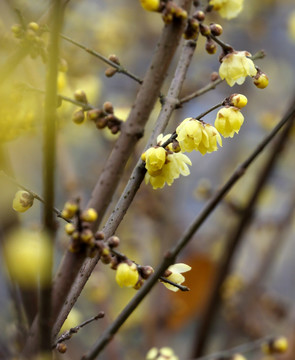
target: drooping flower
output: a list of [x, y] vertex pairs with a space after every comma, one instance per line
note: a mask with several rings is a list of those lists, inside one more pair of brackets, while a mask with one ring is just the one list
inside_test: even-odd
[[[166, 278], [167, 279], [177, 284], [181, 284], [185, 281], [185, 277], [181, 274], [183, 273], [191, 270], [191, 268], [189, 265], [182, 263], [178, 263], [168, 267], [167, 272], [170, 273]], [[172, 285], [168, 283], [164, 282], [162, 282], [168, 289], [175, 292], [179, 290], [179, 288]]]
[[137, 268], [137, 267], [134, 263], [130, 264], [123, 262], [118, 265], [116, 272], [116, 281], [120, 287], [133, 287], [135, 286], [139, 279], [139, 274]]
[[150, 11], [158, 11], [160, 6], [160, 0], [140, 0], [141, 5], [145, 10]]
[[244, 121], [244, 117], [241, 112], [239, 108], [233, 107], [229, 106], [231, 107], [224, 107], [218, 111], [217, 116], [215, 122], [215, 126], [216, 128], [220, 133], [223, 137], [233, 137], [235, 133], [238, 133]]
[[240, 85], [244, 83], [246, 76], [255, 76], [257, 72], [253, 61], [248, 57], [252, 55], [246, 51], [234, 51], [222, 57], [221, 64], [219, 70], [219, 74], [221, 79], [225, 79], [229, 86], [233, 86], [236, 83]]
[[147, 150], [142, 156], [142, 160], [146, 162], [146, 166], [147, 172], [145, 176], [145, 180], [146, 184], [150, 183], [154, 189], [163, 188], [166, 182], [170, 186], [176, 178], [177, 179], [180, 175], [186, 176], [190, 174], [189, 169], [187, 165], [192, 165], [190, 159], [185, 155], [179, 152], [173, 152], [173, 148], [172, 143], [167, 146], [166, 149], [159, 147], [163, 144], [171, 137], [171, 133], [164, 136], [160, 134], [157, 139], [158, 145]]
[[20, 190], [15, 194], [15, 196], [13, 200], [13, 209], [18, 212], [24, 212], [26, 211], [33, 205], [34, 199], [33, 195], [26, 191]]
[[231, 19], [237, 17], [242, 10], [243, 8], [243, 1], [245, 0], [210, 0], [209, 5], [213, 6], [213, 9], [219, 12], [220, 16], [227, 19]]
[[180, 147], [183, 152], [190, 152], [194, 150], [200, 151], [202, 155], [218, 150], [217, 143], [222, 147], [222, 140], [220, 135], [216, 129], [212, 126], [199, 121], [192, 118], [187, 118], [178, 126], [176, 130], [177, 135], [177, 140], [179, 141]]
[[161, 349], [157, 349], [155, 346], [148, 351], [146, 358], [146, 360], [177, 360], [179, 359], [174, 353], [173, 349], [172, 349], [168, 347], [162, 347]]

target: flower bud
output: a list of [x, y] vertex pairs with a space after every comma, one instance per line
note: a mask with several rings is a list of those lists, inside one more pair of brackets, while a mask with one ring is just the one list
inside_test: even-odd
[[12, 26], [11, 29], [11, 30], [16, 38], [21, 38], [23, 34], [24, 31], [21, 25], [17, 24], [16, 24]]
[[212, 72], [210, 76], [210, 80], [213, 82], [217, 80], [219, 78], [219, 74], [216, 72]]
[[67, 223], [65, 226], [65, 231], [68, 235], [72, 235], [76, 229], [74, 225], [71, 223]]
[[217, 47], [215, 43], [211, 38], [207, 38], [207, 39], [206, 43], [205, 48], [208, 54], [215, 54], [217, 50]]
[[218, 24], [212, 23], [211, 25], [210, 23], [210, 27], [209, 25], [211, 32], [211, 34], [215, 36], [220, 36], [222, 34], [223, 30], [222, 26]]
[[229, 99], [229, 105], [232, 106], [236, 107], [241, 109], [242, 108], [247, 105], [247, 100], [246, 96], [245, 96], [241, 94], [233, 94]]
[[91, 230], [89, 229], [83, 229], [83, 232], [82, 230], [80, 237], [82, 242], [83, 241], [85, 243], [89, 244], [93, 238], [93, 234]]
[[67, 345], [64, 343], [59, 343], [56, 348], [58, 352], [62, 353], [62, 354], [66, 352], [67, 350]]
[[34, 199], [33, 195], [28, 192], [23, 190], [19, 190], [15, 195], [13, 202], [13, 209], [18, 212], [24, 212], [26, 211], [33, 205]]
[[104, 240], [105, 236], [103, 232], [101, 231], [97, 231], [94, 236], [95, 236], [95, 239], [98, 240]]
[[268, 85], [269, 81], [268, 77], [265, 73], [261, 72], [258, 71], [256, 75], [253, 79], [253, 82], [256, 87], [262, 89], [266, 88]]
[[72, 201], [67, 201], [65, 204], [63, 209], [61, 213], [62, 216], [68, 219], [70, 219], [75, 215], [79, 208], [77, 203]]
[[118, 70], [117, 69], [112, 67], [108, 67], [105, 71], [105, 76], [107, 77], [111, 77], [116, 73], [117, 73]]
[[288, 341], [285, 337], [281, 336], [276, 338], [275, 338], [268, 341], [262, 344], [262, 350], [265, 354], [269, 355], [270, 354], [281, 354], [286, 352], [288, 348]]
[[111, 114], [115, 113], [114, 112], [114, 109], [112, 103], [108, 101], [104, 103], [103, 106], [103, 110], [108, 113]]
[[30, 29], [36, 32], [39, 30], [39, 25], [35, 22], [30, 22], [28, 25], [28, 29]]
[[96, 210], [92, 208], [90, 208], [86, 210], [81, 214], [81, 220], [84, 221], [88, 222], [92, 222], [96, 221], [96, 220], [98, 216]]
[[120, 62], [118, 57], [116, 56], [118, 55], [113, 54], [111, 55], [109, 55], [108, 59], [118, 65], [120, 65]]
[[88, 119], [94, 121], [95, 121], [99, 118], [103, 116], [103, 111], [99, 109], [92, 109], [87, 112]]
[[88, 103], [86, 94], [83, 90], [79, 89], [80, 90], [76, 90], [74, 94], [74, 98], [78, 101], [83, 103], [86, 104]]
[[72, 116], [72, 120], [75, 124], [79, 124], [79, 125], [83, 123], [85, 119], [85, 115], [83, 110], [81, 109], [76, 111], [75, 111]]
[[118, 265], [116, 273], [116, 281], [120, 287], [126, 286], [127, 287], [134, 287], [138, 281], [139, 279], [139, 274], [137, 268], [137, 267], [134, 263], [128, 264], [124, 262]]
[[140, 269], [142, 278], [144, 279], [148, 279], [149, 278], [152, 273], [153, 275], [154, 269], [150, 266], [141, 266]]
[[202, 11], [198, 11], [194, 13], [193, 16], [194, 18], [201, 22], [205, 20], [205, 13]]
[[210, 36], [211, 34], [211, 32], [209, 26], [202, 24], [200, 24], [200, 31], [203, 36]]
[[108, 244], [110, 248], [118, 247], [120, 243], [120, 241], [119, 237], [115, 236], [111, 236], [107, 241], [107, 245]]
[[95, 122], [96, 126], [98, 129], [102, 129], [106, 127], [108, 123], [108, 119], [105, 117], [101, 117], [103, 118], [98, 118]]

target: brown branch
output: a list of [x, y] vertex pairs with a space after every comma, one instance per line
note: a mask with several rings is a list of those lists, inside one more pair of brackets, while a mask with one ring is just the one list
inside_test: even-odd
[[288, 112], [274, 129], [262, 141], [249, 156], [235, 171], [223, 186], [208, 202], [184, 234], [178, 241], [174, 247], [167, 252], [159, 266], [154, 273], [145, 283], [141, 289], [136, 294], [122, 311], [112, 324], [107, 328], [86, 356], [83, 357], [83, 360], [92, 360], [98, 355], [111, 340], [115, 334], [120, 328], [158, 281], [158, 279], [170, 265], [174, 263], [176, 257], [192, 238], [195, 233], [213, 211], [223, 198], [233, 186], [245, 173], [247, 169], [260, 154], [264, 149], [272, 140], [284, 125], [289, 122], [291, 124], [295, 116], [295, 101], [294, 101]]
[[[240, 243], [245, 232], [253, 217], [256, 204], [259, 196], [278, 159], [281, 154], [293, 124], [295, 108], [295, 100], [284, 119], [291, 119], [280, 135], [277, 141], [272, 148], [256, 182], [253, 193], [244, 209], [240, 220], [230, 237], [228, 244], [222, 258], [220, 266], [209, 301], [206, 310], [196, 333], [193, 350], [192, 357], [198, 357], [202, 355], [206, 347], [216, 314], [219, 308], [220, 302], [220, 289], [229, 271], [233, 257], [237, 248]], [[243, 166], [242, 171], [246, 170]], [[283, 122], [281, 121], [278, 125], [279, 125]]]
[[65, 341], [71, 339], [72, 335], [78, 333], [79, 330], [92, 322], [99, 319], [104, 317], [105, 314], [102, 310], [99, 314], [83, 322], [79, 325], [73, 328], [71, 328], [67, 331], [62, 334], [56, 341], [52, 346], [52, 349], [56, 348], [56, 346], [60, 343]]
[[223, 80], [219, 78], [220, 79], [214, 80], [216, 81], [211, 82], [200, 89], [184, 97], [179, 100], [179, 104], [181, 105], [203, 94], [211, 90], [216, 88], [217, 85], [223, 82]]

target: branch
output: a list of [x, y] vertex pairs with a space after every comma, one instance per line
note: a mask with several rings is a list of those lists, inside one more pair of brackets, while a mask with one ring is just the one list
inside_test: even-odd
[[138, 77], [130, 72], [120, 65], [117, 64], [105, 57], [99, 53], [91, 49], [63, 34], [60, 34], [60, 37], [65, 40], [71, 43], [84, 50], [88, 53], [98, 58], [107, 64], [116, 69], [118, 73], [120, 73], [124, 74], [134, 80], [140, 84], [142, 84], [143, 80]]
[[75, 327], [70, 329], [62, 334], [56, 341], [52, 346], [52, 349], [56, 348], [56, 346], [60, 343], [70, 339], [74, 333], [75, 334], [78, 333], [79, 330], [90, 323], [94, 321], [104, 317], [105, 314], [102, 310], [99, 314], [83, 322], [79, 325]]
[[211, 82], [200, 89], [196, 91], [191, 94], [184, 97], [179, 100], [179, 104], [181, 105], [203, 94], [211, 90], [216, 88], [216, 86], [224, 81], [224, 80], [220, 79], [214, 80], [216, 81]]
[[122, 311], [112, 324], [107, 328], [92, 348], [83, 358], [83, 360], [92, 360], [98, 355], [111, 340], [112, 338], [157, 282], [159, 278], [170, 265], [174, 263], [176, 257], [192, 238], [192, 237], [212, 212], [222, 199], [239, 179], [244, 175], [247, 169], [264, 149], [272, 140], [283, 126], [288, 122], [291, 124], [295, 116], [295, 101], [294, 101], [287, 113], [274, 129], [263, 140], [243, 163], [239, 166], [228, 180], [223, 186], [212, 198], [203, 209], [176, 244], [176, 245], [167, 252], [159, 266], [152, 276], [150, 277]]
[[[39, 349], [41, 353], [51, 351], [51, 282], [53, 259], [53, 246], [56, 226], [55, 222], [55, 218], [52, 211], [54, 207], [55, 183], [54, 177], [55, 173], [56, 130], [57, 85], [57, 81], [59, 54], [59, 34], [63, 23], [64, 7], [61, 0], [52, 1], [53, 5], [51, 16], [53, 25], [53, 29], [51, 33], [49, 48], [46, 88], [45, 98], [44, 117], [43, 148], [43, 174], [44, 200], [43, 221], [44, 229], [50, 237], [52, 242], [50, 247], [46, 248], [47, 252], [48, 262], [40, 274], [41, 279], [40, 284], [39, 297]], [[42, 279], [47, 279], [51, 279], [45, 283]]]
[[[255, 206], [259, 196], [278, 159], [281, 154], [289, 134], [293, 125], [295, 108], [295, 102], [294, 102], [291, 109], [275, 129], [278, 129], [284, 121], [290, 119], [289, 123], [285, 127], [277, 141], [274, 145], [270, 152], [262, 170], [261, 171], [255, 185], [254, 190], [247, 204], [244, 208], [241, 218], [229, 239], [227, 247], [220, 264], [220, 269], [216, 278], [210, 299], [207, 305], [207, 307], [196, 334], [196, 338], [194, 342], [193, 357], [198, 357], [202, 355], [204, 351], [212, 329], [214, 319], [220, 304], [220, 289], [229, 271], [232, 259], [246, 229], [253, 217]], [[265, 146], [268, 142], [264, 141], [263, 146], [259, 148], [239, 171], [245, 172], [246, 169], [249, 165]], [[270, 133], [274, 135], [274, 130]]]

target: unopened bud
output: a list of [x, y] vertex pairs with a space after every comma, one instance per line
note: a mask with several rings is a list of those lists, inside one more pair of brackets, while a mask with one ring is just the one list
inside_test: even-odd
[[208, 54], [215, 54], [217, 50], [217, 47], [214, 41], [210, 38], [208, 38], [206, 42], [205, 48]]
[[118, 65], [120, 65], [120, 62], [118, 57], [116, 56], [118, 55], [112, 54], [110, 55], [109, 55], [108, 59]]
[[229, 105], [232, 106], [236, 107], [241, 109], [242, 108], [247, 105], [247, 100], [246, 96], [245, 96], [241, 94], [233, 94], [229, 99]]
[[96, 126], [98, 129], [102, 129], [106, 127], [108, 123], [108, 121], [106, 117], [102, 117], [104, 118], [98, 118], [95, 122]]
[[87, 112], [88, 119], [94, 121], [95, 121], [99, 118], [103, 116], [103, 111], [100, 109], [92, 109]]
[[215, 36], [220, 36], [222, 34], [223, 30], [222, 26], [218, 24], [213, 23], [211, 24], [210, 25], [211, 34]]
[[200, 31], [203, 36], [207, 36], [211, 35], [211, 32], [209, 26], [202, 24], [200, 24]]
[[78, 101], [83, 103], [86, 104], [88, 103], [86, 94], [83, 90], [79, 89], [80, 90], [76, 90], [74, 94], [74, 98]]
[[74, 225], [71, 223], [67, 223], [65, 226], [65, 231], [68, 235], [72, 235], [76, 229]]
[[83, 221], [90, 222], [94, 222], [97, 218], [98, 216], [96, 210], [92, 208], [90, 208], [86, 210], [81, 214], [81, 220]]
[[35, 22], [30, 22], [28, 25], [28, 29], [30, 29], [36, 32], [39, 30], [39, 25]]
[[95, 239], [98, 240], [104, 240], [105, 236], [103, 232], [101, 231], [97, 231], [95, 234]]
[[149, 278], [152, 273], [153, 275], [154, 269], [150, 266], [143, 266], [139, 269], [141, 270], [141, 275], [143, 279], [147, 279]]
[[256, 76], [253, 78], [253, 82], [256, 87], [262, 89], [266, 88], [268, 86], [269, 82], [268, 76], [263, 72], [259, 71], [261, 72], [257, 72]]
[[56, 348], [58, 352], [63, 353], [65, 353], [67, 350], [67, 345], [64, 343], [59, 343]]
[[119, 237], [115, 236], [111, 236], [107, 241], [107, 243], [111, 248], [118, 247], [120, 243], [120, 241]]
[[72, 116], [72, 120], [75, 124], [79, 124], [79, 125], [83, 123], [85, 119], [85, 115], [83, 110], [81, 109], [76, 111], [75, 111]]
[[216, 72], [212, 72], [210, 76], [210, 80], [213, 82], [217, 80], [219, 78], [219, 74]]
[[118, 71], [117, 69], [112, 67], [108, 67], [105, 71], [105, 76], [107, 77], [111, 77]]
[[108, 101], [104, 103], [103, 106], [103, 110], [108, 113], [111, 114], [113, 114], [114, 110], [113, 106], [111, 102]]
[[194, 13], [193, 16], [194, 18], [201, 22], [205, 20], [205, 13], [202, 11], [198, 11]]

